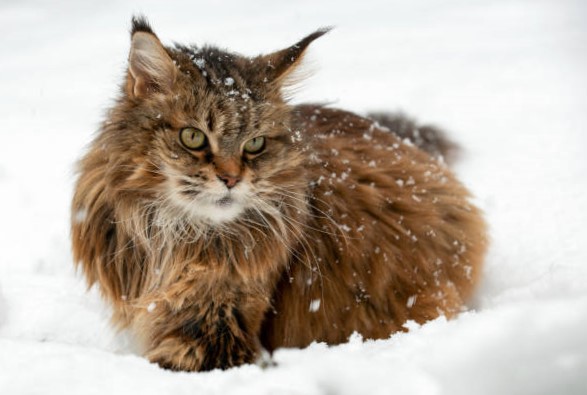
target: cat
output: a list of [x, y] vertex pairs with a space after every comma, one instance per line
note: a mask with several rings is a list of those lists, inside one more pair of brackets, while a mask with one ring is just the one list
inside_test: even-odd
[[420, 127], [402, 115], [374, 114], [372, 119], [320, 105], [289, 105], [285, 91], [292, 82], [308, 45], [328, 30], [319, 30], [284, 50], [251, 58], [207, 46], [163, 46], [145, 18], [133, 17], [127, 73], [118, 98], [78, 166], [78, 177], [72, 202], [71, 229], [74, 261], [82, 269], [90, 286], [97, 283], [104, 298], [112, 305], [114, 324], [133, 333], [147, 359], [171, 370], [202, 371], [256, 362], [264, 350], [272, 351], [279, 347], [304, 347], [313, 342], [342, 343], [355, 331], [365, 338], [381, 339], [403, 330], [407, 319], [422, 323], [442, 315], [451, 317], [460, 312], [478, 282], [487, 245], [486, 226], [480, 210], [470, 202], [470, 195], [439, 156], [456, 148], [435, 127]]

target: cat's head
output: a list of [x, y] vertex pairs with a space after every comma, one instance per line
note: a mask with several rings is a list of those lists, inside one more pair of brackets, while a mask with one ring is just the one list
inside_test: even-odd
[[120, 188], [129, 190], [142, 188], [149, 191], [158, 204], [174, 208], [178, 214], [211, 224], [218, 224], [233, 220], [248, 211], [258, 211], [280, 202], [281, 197], [293, 194], [302, 182], [303, 155], [300, 134], [291, 124], [290, 109], [283, 95], [283, 88], [288, 84], [308, 45], [327, 31], [319, 30], [290, 47], [267, 55], [250, 58], [211, 47], [163, 46], [144, 18], [134, 18], [127, 76], [122, 97], [112, 112], [106, 142], [111, 155], [118, 155], [116, 162], [125, 176], [119, 175]]

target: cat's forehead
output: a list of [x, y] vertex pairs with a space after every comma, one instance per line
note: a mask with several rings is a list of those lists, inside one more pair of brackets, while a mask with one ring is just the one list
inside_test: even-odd
[[178, 50], [185, 55], [192, 69], [187, 71], [193, 79], [206, 85], [206, 89], [225, 96], [232, 101], [262, 100], [266, 95], [265, 82], [260, 72], [251, 64], [251, 60], [240, 55], [224, 51], [215, 47], [177, 46]]
[[187, 78], [183, 79], [184, 86], [178, 91], [186, 93], [175, 97], [184, 103], [177, 108], [177, 126], [190, 125], [206, 132], [214, 143], [210, 144], [221, 150], [231, 151], [237, 149], [245, 140], [262, 135], [267, 136], [274, 136], [283, 134], [283, 110], [284, 104], [280, 96], [270, 92], [270, 85], [249, 58], [219, 50], [213, 47], [185, 47], [177, 45], [173, 57], [179, 69]]

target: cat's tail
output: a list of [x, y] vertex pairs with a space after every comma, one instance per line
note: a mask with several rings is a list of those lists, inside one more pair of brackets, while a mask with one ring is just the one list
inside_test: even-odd
[[407, 139], [421, 149], [433, 156], [450, 164], [454, 163], [458, 158], [460, 151], [460, 147], [446, 136], [445, 132], [436, 127], [428, 125], [419, 125], [413, 120], [400, 113], [374, 112], [368, 114], [367, 117], [373, 120], [383, 127], [388, 129], [403, 139]]

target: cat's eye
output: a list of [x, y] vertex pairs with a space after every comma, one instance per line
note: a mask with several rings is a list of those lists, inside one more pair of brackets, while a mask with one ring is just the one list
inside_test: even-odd
[[201, 131], [197, 129], [189, 127], [188, 127], [181, 129], [179, 137], [182, 144], [187, 148], [193, 150], [201, 149], [205, 147], [207, 143], [207, 139], [205, 134]]
[[250, 154], [255, 154], [261, 152], [265, 147], [265, 139], [263, 136], [259, 136], [249, 140], [245, 143], [244, 147], [244, 151]]

